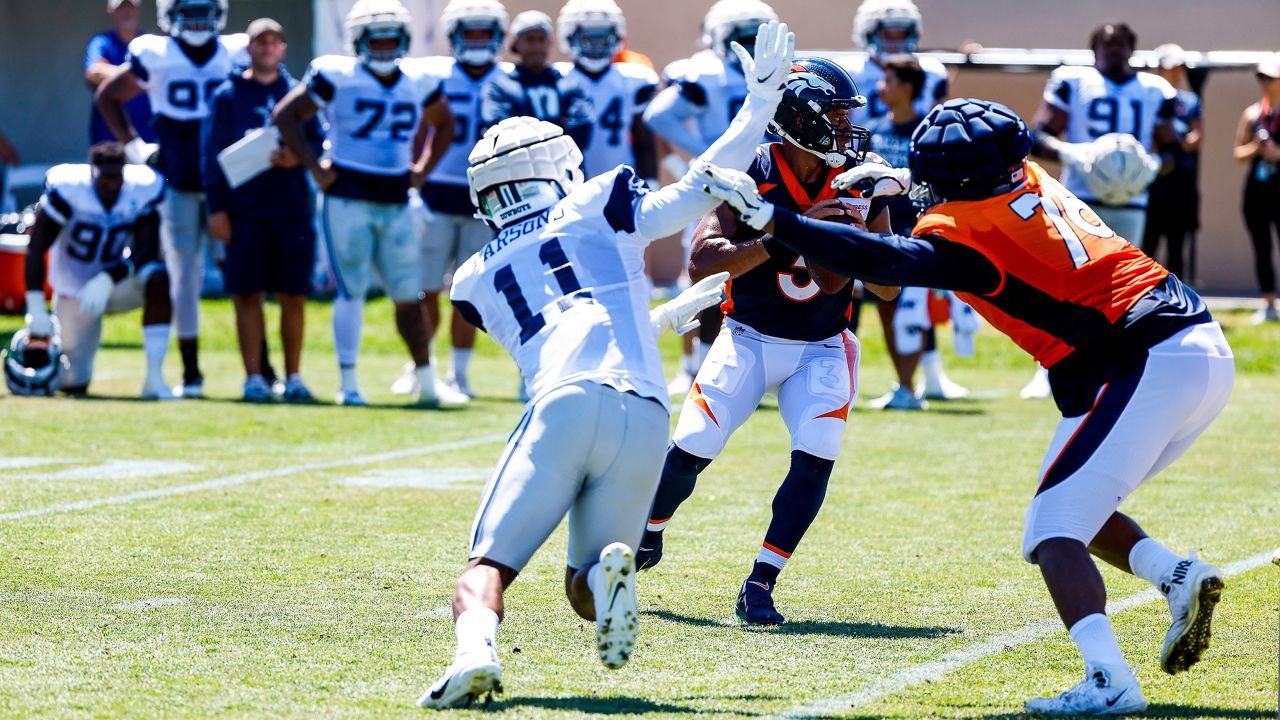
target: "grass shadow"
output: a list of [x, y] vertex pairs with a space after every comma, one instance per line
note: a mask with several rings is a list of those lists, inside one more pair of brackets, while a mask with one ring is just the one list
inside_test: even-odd
[[[1162, 718], [1195, 718], [1248, 719], [1265, 720], [1275, 718], [1276, 712], [1269, 710], [1206, 707], [1191, 705], [1179, 705], [1163, 703], [1149, 704], [1147, 709], [1141, 716], [1150, 720], [1158, 720]], [[1047, 718], [1054, 716], [1037, 713], [1016, 712], [1018, 713], [978, 714], [970, 716], [984, 720], [1013, 720]]]
[[[602, 697], [579, 696], [575, 697], [510, 697], [495, 702], [487, 708], [492, 711], [513, 710], [518, 714], [523, 708], [536, 708], [546, 710], [570, 711], [590, 715], [632, 715], [654, 713], [692, 715], [712, 714], [722, 716], [762, 717], [764, 713], [713, 708], [700, 708], [668, 702], [625, 696]], [[735, 698], [716, 698], [721, 700]]]
[[703, 617], [697, 617], [664, 610], [653, 610], [640, 613], [662, 620], [703, 627], [738, 627], [745, 630], [786, 635], [826, 635], [840, 637], [876, 639], [914, 638], [927, 639], [937, 639], [962, 632], [956, 628], [928, 626], [903, 626], [847, 621], [790, 621], [781, 626], [769, 627], [755, 627]]

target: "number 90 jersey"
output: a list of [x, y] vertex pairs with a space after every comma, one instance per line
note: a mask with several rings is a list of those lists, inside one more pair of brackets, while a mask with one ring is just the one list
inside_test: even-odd
[[125, 165], [124, 182], [118, 199], [108, 211], [103, 207], [94, 188], [91, 165], [85, 164], [63, 164], [51, 168], [46, 175], [46, 187], [40, 202], [41, 210], [63, 228], [49, 251], [49, 280], [55, 291], [64, 296], [74, 295], [88, 280], [123, 257], [133, 241], [135, 228], [140, 219], [156, 211], [166, 185], [160, 175], [145, 165]]
[[638, 115], [642, 114], [655, 93], [658, 85], [658, 77], [652, 69], [636, 63], [620, 62], [611, 64], [599, 78], [593, 78], [570, 63], [557, 63], [556, 67], [563, 75], [571, 77], [584, 89], [590, 99], [596, 115], [596, 127], [587, 146], [582, 149], [584, 160], [584, 173], [590, 177], [621, 165], [636, 165], [632, 142], [632, 129]]
[[[1046, 86], [1043, 98], [1044, 102], [1067, 113], [1068, 122], [1064, 140], [1073, 143], [1089, 143], [1105, 134], [1117, 132], [1133, 135], [1147, 150], [1153, 147], [1154, 128], [1158, 121], [1173, 118], [1177, 108], [1177, 93], [1167, 81], [1156, 75], [1144, 72], [1135, 73], [1124, 83], [1118, 84], [1106, 79], [1095, 67], [1063, 66], [1053, 71]], [[1082, 199], [1093, 200], [1095, 195], [1089, 190], [1084, 176], [1070, 167], [1064, 167], [1060, 178], [1067, 189]], [[1147, 197], [1146, 191], [1128, 201], [1131, 206], [1146, 207]]]
[[709, 146], [727, 130], [738, 111], [744, 103], [748, 93], [745, 78], [740, 68], [729, 64], [713, 51], [704, 50], [688, 58], [673, 62], [664, 69], [664, 77], [669, 85], [675, 87], [680, 94], [698, 110], [697, 130], [704, 143]]
[[464, 318], [486, 331], [512, 355], [535, 401], [549, 390], [585, 379], [669, 405], [657, 343], [649, 319], [649, 291], [644, 269], [644, 250], [650, 241], [635, 233], [636, 204], [647, 189], [631, 168], [623, 166], [588, 181], [548, 211], [507, 228], [463, 264], [454, 276], [451, 299]]
[[328, 126], [327, 141], [331, 159], [338, 167], [381, 176], [397, 176], [409, 173], [412, 162], [412, 142], [421, 120], [423, 108], [435, 101], [441, 92], [441, 81], [426, 72], [421, 59], [404, 59], [393, 84], [386, 86], [355, 56], [326, 55], [312, 60], [304, 81], [314, 102], [322, 109]]

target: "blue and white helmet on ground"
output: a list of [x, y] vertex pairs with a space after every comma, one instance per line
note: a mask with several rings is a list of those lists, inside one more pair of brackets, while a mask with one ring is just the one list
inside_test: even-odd
[[25, 327], [14, 334], [8, 348], [2, 352], [5, 380], [9, 390], [13, 395], [28, 396], [51, 396], [56, 392], [61, 383], [65, 369], [65, 360], [57, 330], [56, 319], [54, 319], [54, 334], [47, 338], [34, 338]]
[[[509, 14], [499, 0], [451, 0], [442, 12], [441, 21], [444, 35], [456, 60], [465, 65], [481, 67], [494, 63], [497, 59], [508, 30]], [[466, 39], [466, 32], [475, 30], [490, 31], [489, 36], [481, 39]]]
[[1014, 111], [997, 102], [957, 97], [935, 107], [913, 132], [908, 161], [913, 180], [928, 196], [919, 198], [929, 205], [946, 200], [981, 200], [1010, 190], [1025, 179], [1024, 161], [1032, 147], [1032, 139], [1026, 124]]
[[[412, 20], [408, 11], [399, 0], [358, 0], [349, 13], [344, 23], [346, 39], [352, 53], [361, 59], [369, 69], [375, 73], [385, 75], [394, 71], [408, 51], [409, 46]], [[374, 40], [394, 39], [397, 44], [393, 50], [375, 50], [370, 46]]]
[[626, 34], [626, 22], [623, 13], [614, 0], [569, 0], [561, 10], [557, 21], [559, 45], [562, 51], [572, 57], [575, 63], [589, 72], [598, 73], [607, 69], [621, 48]]
[[583, 183], [582, 154], [576, 144], [558, 125], [530, 117], [519, 116], [505, 119], [488, 129], [469, 155], [468, 179], [471, 199], [480, 212], [476, 216], [499, 230], [552, 207]]
[[228, 0], [157, 0], [157, 25], [160, 31], [193, 46], [201, 47], [218, 35], [226, 27], [228, 8]]
[[[855, 13], [852, 38], [856, 45], [877, 57], [883, 58], [891, 55], [915, 52], [922, 30], [922, 15], [912, 0], [863, 0]], [[905, 31], [902, 39], [889, 40], [880, 35], [885, 31]]]

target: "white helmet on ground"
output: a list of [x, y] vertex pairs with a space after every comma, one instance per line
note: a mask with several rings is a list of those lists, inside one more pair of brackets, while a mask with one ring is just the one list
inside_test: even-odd
[[[357, 56], [376, 74], [388, 74], [394, 71], [408, 51], [412, 20], [408, 11], [399, 0], [358, 0], [346, 18], [344, 25], [347, 42], [352, 52]], [[392, 39], [398, 41], [395, 50], [374, 51], [369, 45], [373, 40]]]
[[519, 116], [505, 119], [489, 129], [469, 154], [468, 178], [472, 202], [479, 210], [478, 216], [499, 230], [553, 206], [583, 182], [581, 150], [556, 124], [529, 117]]
[[219, 34], [225, 28], [228, 10], [228, 0], [157, 0], [157, 25], [161, 32], [196, 47], [203, 46]]
[[1092, 155], [1087, 165], [1086, 184], [1098, 200], [1113, 206], [1123, 205], [1135, 196], [1141, 194], [1155, 178], [1161, 164], [1132, 135], [1121, 133], [1108, 133], [1098, 138], [1093, 144]]
[[[890, 55], [915, 52], [922, 30], [922, 15], [912, 0], [864, 0], [855, 13], [852, 38], [857, 45], [878, 57], [886, 57]], [[906, 30], [906, 39], [894, 44], [885, 44], [878, 34], [885, 30]]]
[[[450, 47], [452, 55], [462, 64], [474, 66], [486, 66], [496, 61], [509, 26], [509, 16], [504, 6], [497, 0], [451, 0], [443, 11], [441, 19], [444, 35]], [[474, 30], [491, 30], [491, 36], [485, 39], [469, 40], [464, 38], [465, 32]]]
[[720, 0], [704, 15], [702, 43], [732, 64], [737, 64], [737, 56], [729, 50], [730, 42], [737, 41], [749, 51], [753, 50], [755, 39], [759, 25], [779, 18], [776, 12], [767, 4], [759, 0]]
[[12, 394], [24, 396], [52, 396], [61, 384], [66, 363], [59, 337], [56, 318], [53, 318], [54, 334], [47, 338], [34, 338], [26, 328], [21, 329], [12, 337], [9, 347], [0, 354], [3, 359], [5, 382]]
[[619, 51], [626, 34], [626, 21], [623, 13], [614, 0], [569, 0], [561, 10], [558, 20], [558, 37], [561, 50], [572, 57], [575, 63], [588, 71], [597, 73], [607, 69]]

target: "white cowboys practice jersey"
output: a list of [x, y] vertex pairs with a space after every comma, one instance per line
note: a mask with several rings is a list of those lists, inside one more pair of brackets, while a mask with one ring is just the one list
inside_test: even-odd
[[132, 245], [135, 227], [140, 218], [154, 211], [164, 195], [164, 179], [148, 166], [131, 164], [124, 167], [124, 183], [117, 202], [108, 210], [102, 206], [93, 184], [90, 164], [63, 164], [51, 168], [46, 175], [46, 187], [40, 202], [42, 210], [63, 228], [49, 251], [49, 282], [58, 294], [66, 296], [74, 295], [89, 280], [109, 265], [119, 260]]
[[525, 222], [508, 227], [472, 257], [456, 272], [450, 297], [463, 316], [478, 323], [513, 356], [534, 400], [556, 387], [587, 380], [654, 399], [666, 407], [668, 402], [662, 365], [649, 316], [649, 291], [644, 269], [644, 250], [650, 241], [635, 234], [635, 208], [646, 187], [630, 167], [620, 167], [586, 182], [554, 207]]
[[[1154, 129], [1163, 112], [1172, 117], [1177, 93], [1165, 79], [1150, 73], [1138, 72], [1122, 85], [1108, 80], [1094, 67], [1062, 66], [1053, 71], [1047, 84], [1043, 98], [1045, 102], [1068, 113], [1068, 122], [1064, 140], [1073, 143], [1088, 143], [1107, 133], [1117, 132], [1133, 135], [1147, 150], [1153, 147]], [[1094, 194], [1089, 190], [1084, 176], [1064, 166], [1061, 181], [1069, 191], [1086, 201], [1094, 200]], [[1146, 207], [1147, 192], [1130, 199], [1128, 206]]]
[[402, 175], [409, 172], [412, 161], [412, 142], [420, 123], [424, 107], [434, 101], [440, 91], [440, 81], [426, 72], [421, 59], [406, 59], [401, 62], [398, 78], [390, 88], [386, 86], [355, 56], [326, 55], [311, 61], [305, 80], [311, 97], [322, 110], [328, 126], [327, 143], [331, 159], [338, 166], [366, 173], [387, 176]]
[[[848, 72], [853, 79], [860, 93], [867, 98], [867, 107], [850, 112], [850, 120], [853, 124], [865, 126], [868, 121], [888, 113], [889, 109], [879, 97], [878, 84], [884, 76], [884, 69], [864, 53], [855, 53], [834, 58], [835, 62]], [[946, 98], [948, 91], [948, 73], [945, 66], [936, 59], [916, 56], [925, 76], [921, 97], [914, 102], [917, 113], [925, 115], [937, 104]]]
[[584, 88], [595, 110], [596, 124], [589, 145], [582, 149], [584, 157], [584, 172], [588, 177], [605, 172], [620, 165], [636, 165], [631, 138], [632, 129], [637, 115], [643, 113], [658, 86], [658, 77], [652, 69], [637, 63], [622, 62], [613, 64], [596, 80], [570, 63], [557, 63], [556, 67], [562, 74], [572, 77]]
[[664, 76], [670, 85], [682, 85], [682, 93], [700, 112], [696, 120], [697, 131], [708, 147], [727, 130], [737, 112], [744, 103], [748, 93], [744, 76], [739, 68], [729, 64], [713, 51], [704, 50], [688, 58], [673, 62], [664, 69]]
[[512, 70], [514, 66], [506, 62], [495, 63], [491, 69], [478, 79], [473, 79], [453, 57], [437, 56], [415, 61], [422, 63], [426, 73], [441, 82], [444, 95], [455, 117], [455, 134], [453, 142], [433, 170], [430, 178], [430, 182], [468, 187], [467, 172], [469, 166], [468, 155], [483, 135], [480, 118], [480, 109], [485, 87], [493, 77]]
[[146, 91], [154, 114], [176, 121], [200, 121], [207, 116], [209, 99], [215, 89], [225, 81], [233, 69], [248, 67], [250, 60], [246, 49], [249, 38], [244, 34], [223, 35], [217, 39], [218, 47], [211, 59], [203, 65], [197, 66], [183, 51], [175, 39], [167, 36], [148, 34], [139, 36], [129, 43], [128, 49], [139, 83]]

